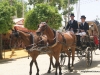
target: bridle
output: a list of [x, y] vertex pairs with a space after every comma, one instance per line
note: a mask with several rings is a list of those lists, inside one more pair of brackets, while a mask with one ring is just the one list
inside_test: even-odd
[[[47, 28], [47, 25], [45, 24], [43, 29], [41, 30], [42, 34]], [[44, 26], [41, 26], [39, 27], [38, 25], [38, 29], [40, 29]], [[39, 23], [42, 24], [44, 23]]]
[[[46, 29], [47, 31], [48, 26], [47, 28], [48, 25], [45, 23], [46, 24], [37, 28], [42, 30], [41, 31], [41, 32], [43, 36], [43, 33]], [[54, 38], [50, 40], [53, 41], [55, 42], [51, 45], [48, 46], [50, 46], [54, 45], [57, 41], [57, 38], [56, 31], [52, 29], [52, 30], [54, 34]], [[44, 22], [39, 23], [42, 24], [44, 24]], [[44, 28], [42, 27], [45, 26]]]

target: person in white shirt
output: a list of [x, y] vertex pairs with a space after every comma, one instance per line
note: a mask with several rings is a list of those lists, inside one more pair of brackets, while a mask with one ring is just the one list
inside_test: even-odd
[[89, 26], [87, 22], [86, 21], [85, 22], [86, 18], [83, 14], [83, 16], [81, 16], [81, 24], [79, 26], [80, 31], [79, 35], [81, 36], [85, 36], [88, 32], [86, 31], [89, 30]]

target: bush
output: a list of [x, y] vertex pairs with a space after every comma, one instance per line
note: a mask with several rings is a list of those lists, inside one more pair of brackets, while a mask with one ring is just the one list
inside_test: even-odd
[[44, 4], [40, 3], [42, 4], [37, 4], [35, 8], [32, 10], [30, 10], [26, 16], [25, 23], [25, 27], [29, 29], [36, 30], [37, 29], [37, 25], [41, 22], [47, 22], [50, 27], [56, 29], [58, 29], [61, 25], [62, 18], [60, 14], [59, 14], [57, 9], [54, 7], [47, 4]]

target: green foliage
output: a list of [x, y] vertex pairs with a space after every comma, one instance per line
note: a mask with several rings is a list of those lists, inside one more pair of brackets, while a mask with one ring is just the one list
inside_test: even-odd
[[12, 28], [13, 23], [12, 16], [16, 15], [15, 14], [14, 11], [15, 11], [14, 7], [9, 5], [10, 4], [6, 1], [7, 2], [1, 2], [0, 5], [0, 35], [2, 33], [6, 33], [8, 30]]
[[21, 1], [13, 0], [8, 2], [10, 3], [10, 5], [14, 6], [16, 10], [16, 14], [18, 18], [21, 18], [23, 13], [22, 11], [23, 9], [23, 5]]
[[22, 13], [23, 7], [21, 2], [17, 2], [16, 5], [17, 17], [20, 18], [22, 17], [23, 11]]
[[18, 18], [21, 18], [23, 13], [22, 9], [23, 11], [23, 4], [21, 0], [2, 0], [2, 2], [8, 1], [6, 2], [10, 3], [8, 4], [15, 7], [16, 15]]
[[[63, 15], [65, 15], [69, 13], [67, 12], [72, 12], [73, 10], [73, 6], [71, 6], [69, 10], [68, 9], [68, 0], [47, 0], [47, 1], [48, 4], [52, 6], [56, 6], [59, 10], [63, 9]], [[36, 5], [34, 4], [41, 3], [47, 2], [45, 0], [28, 0], [30, 5], [32, 5], [33, 3], [34, 7]], [[70, 5], [72, 5], [76, 3], [79, 1], [77, 0], [69, 0]]]
[[37, 25], [41, 22], [47, 22], [49, 26], [55, 29], [57, 29], [61, 26], [61, 22], [62, 20], [61, 16], [58, 12], [58, 10], [54, 7], [47, 4], [44, 4], [40, 3], [42, 4], [38, 4], [37, 3], [36, 8], [32, 9], [34, 10], [29, 11], [26, 17], [25, 22], [25, 27], [27, 27], [29, 29], [33, 29], [33, 30], [37, 29]]
[[[15, 4], [14, 2], [17, 13], [17, 17], [19, 18], [23, 17], [23, 11], [25, 16], [28, 11], [27, 8], [27, 2], [26, 2], [19, 0], [17, 1], [15, 0]], [[23, 9], [23, 5], [24, 7], [24, 12]]]

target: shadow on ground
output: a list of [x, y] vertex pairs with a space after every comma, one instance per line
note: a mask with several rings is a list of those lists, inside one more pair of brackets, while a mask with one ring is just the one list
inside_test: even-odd
[[[92, 61], [92, 64], [89, 68], [86, 64], [86, 61], [84, 60], [82, 60], [74, 64], [74, 70], [81, 70], [88, 69], [96, 67], [100, 64], [100, 61]], [[67, 66], [64, 66], [64, 69], [67, 70], [68, 70]]]
[[11, 63], [11, 61], [15, 61], [17, 59], [2, 59], [4, 60], [0, 60], [0, 64], [2, 64]]

